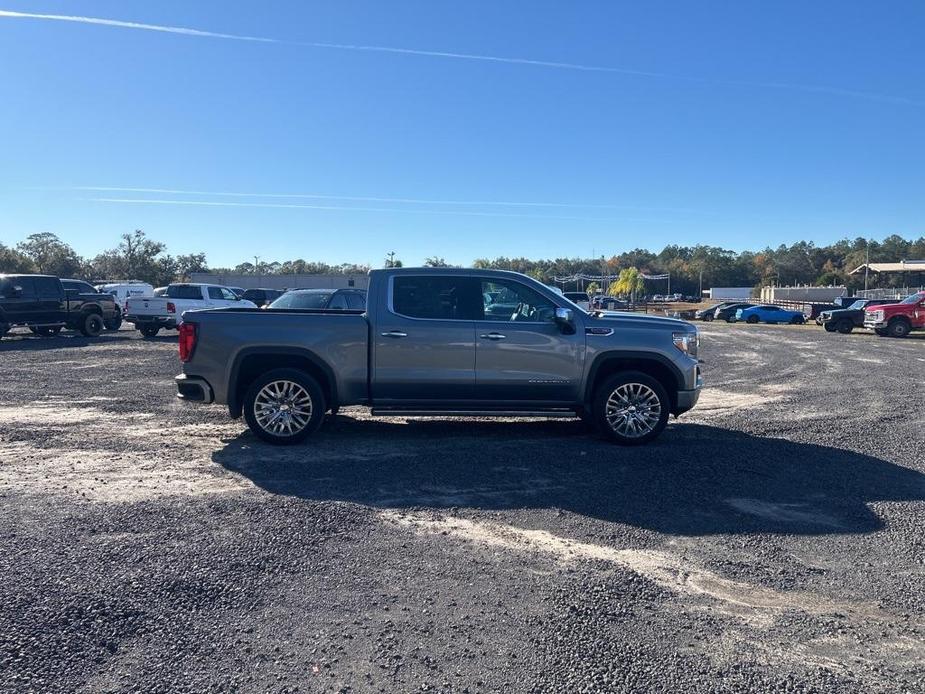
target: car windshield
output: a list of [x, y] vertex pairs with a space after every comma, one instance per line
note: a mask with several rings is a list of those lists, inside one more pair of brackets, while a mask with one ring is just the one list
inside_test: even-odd
[[269, 308], [282, 309], [320, 309], [326, 307], [333, 293], [331, 292], [288, 292], [275, 300], [270, 304]]
[[925, 294], [921, 293], [917, 293], [909, 296], [902, 300], [900, 303], [906, 305], [915, 304], [925, 298]]
[[853, 303], [847, 308], [851, 309], [863, 309], [866, 304], [865, 300], [861, 300]]

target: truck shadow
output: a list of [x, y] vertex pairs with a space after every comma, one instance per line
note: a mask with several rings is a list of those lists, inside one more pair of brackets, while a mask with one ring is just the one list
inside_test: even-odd
[[679, 535], [742, 533], [822, 534], [871, 532], [883, 528], [883, 522], [869, 507], [868, 502], [925, 500], [925, 475], [874, 457], [840, 449], [757, 436], [705, 425], [687, 424], [673, 426], [655, 443], [639, 448], [622, 448], [582, 433], [579, 423], [571, 421], [515, 422], [420, 420], [403, 423], [335, 417], [311, 442], [295, 447], [271, 447], [247, 433], [231, 440], [211, 457], [216, 463], [247, 478], [270, 493], [316, 500], [341, 500], [382, 508], [560, 509], [594, 518]]
[[[130, 342], [143, 340], [136, 331], [125, 331], [106, 332], [97, 337], [86, 337], [76, 332], [66, 332], [53, 336], [40, 336], [25, 332], [9, 333], [0, 340], [0, 352], [23, 351], [41, 351], [74, 348], [83, 348], [98, 345], [111, 345], [116, 344], [123, 345]], [[145, 338], [144, 342], [161, 343], [176, 343], [178, 338], [174, 332], [152, 338]]]

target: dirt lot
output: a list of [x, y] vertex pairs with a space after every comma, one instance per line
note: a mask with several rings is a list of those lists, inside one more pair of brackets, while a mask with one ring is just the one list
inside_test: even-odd
[[342, 411], [307, 445], [284, 450], [261, 444], [220, 408], [185, 406], [174, 399], [175, 337], [142, 342], [128, 329], [93, 341], [78, 337], [5, 339], [0, 352], [0, 691], [307, 691], [924, 692], [925, 677], [925, 341], [828, 334], [818, 328], [709, 324], [702, 327], [707, 388], [699, 405], [647, 448], [621, 449], [584, 435], [574, 421], [369, 420], [361, 411]]

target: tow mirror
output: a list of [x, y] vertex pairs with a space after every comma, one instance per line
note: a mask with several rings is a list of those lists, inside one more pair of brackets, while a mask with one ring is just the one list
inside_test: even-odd
[[560, 307], [556, 307], [554, 319], [563, 334], [572, 334], [575, 332], [574, 319], [574, 315], [572, 309]]
[[22, 296], [23, 292], [22, 286], [16, 285], [11, 288], [10, 296], [13, 298], [17, 298]]

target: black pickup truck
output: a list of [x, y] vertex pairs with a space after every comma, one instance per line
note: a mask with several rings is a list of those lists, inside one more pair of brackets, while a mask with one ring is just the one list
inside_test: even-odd
[[816, 320], [828, 332], [838, 332], [844, 334], [851, 333], [854, 328], [864, 327], [865, 310], [866, 306], [875, 305], [897, 303], [898, 299], [858, 299], [845, 308], [822, 311]]
[[[119, 310], [112, 296], [97, 293], [88, 285], [79, 281], [66, 287], [58, 277], [46, 275], [0, 275], [0, 336], [5, 335], [12, 326], [25, 326], [38, 335], [54, 335], [64, 327], [80, 331], [85, 336], [97, 337], [107, 326], [114, 326], [119, 318]], [[80, 291], [88, 287], [92, 292]]]

